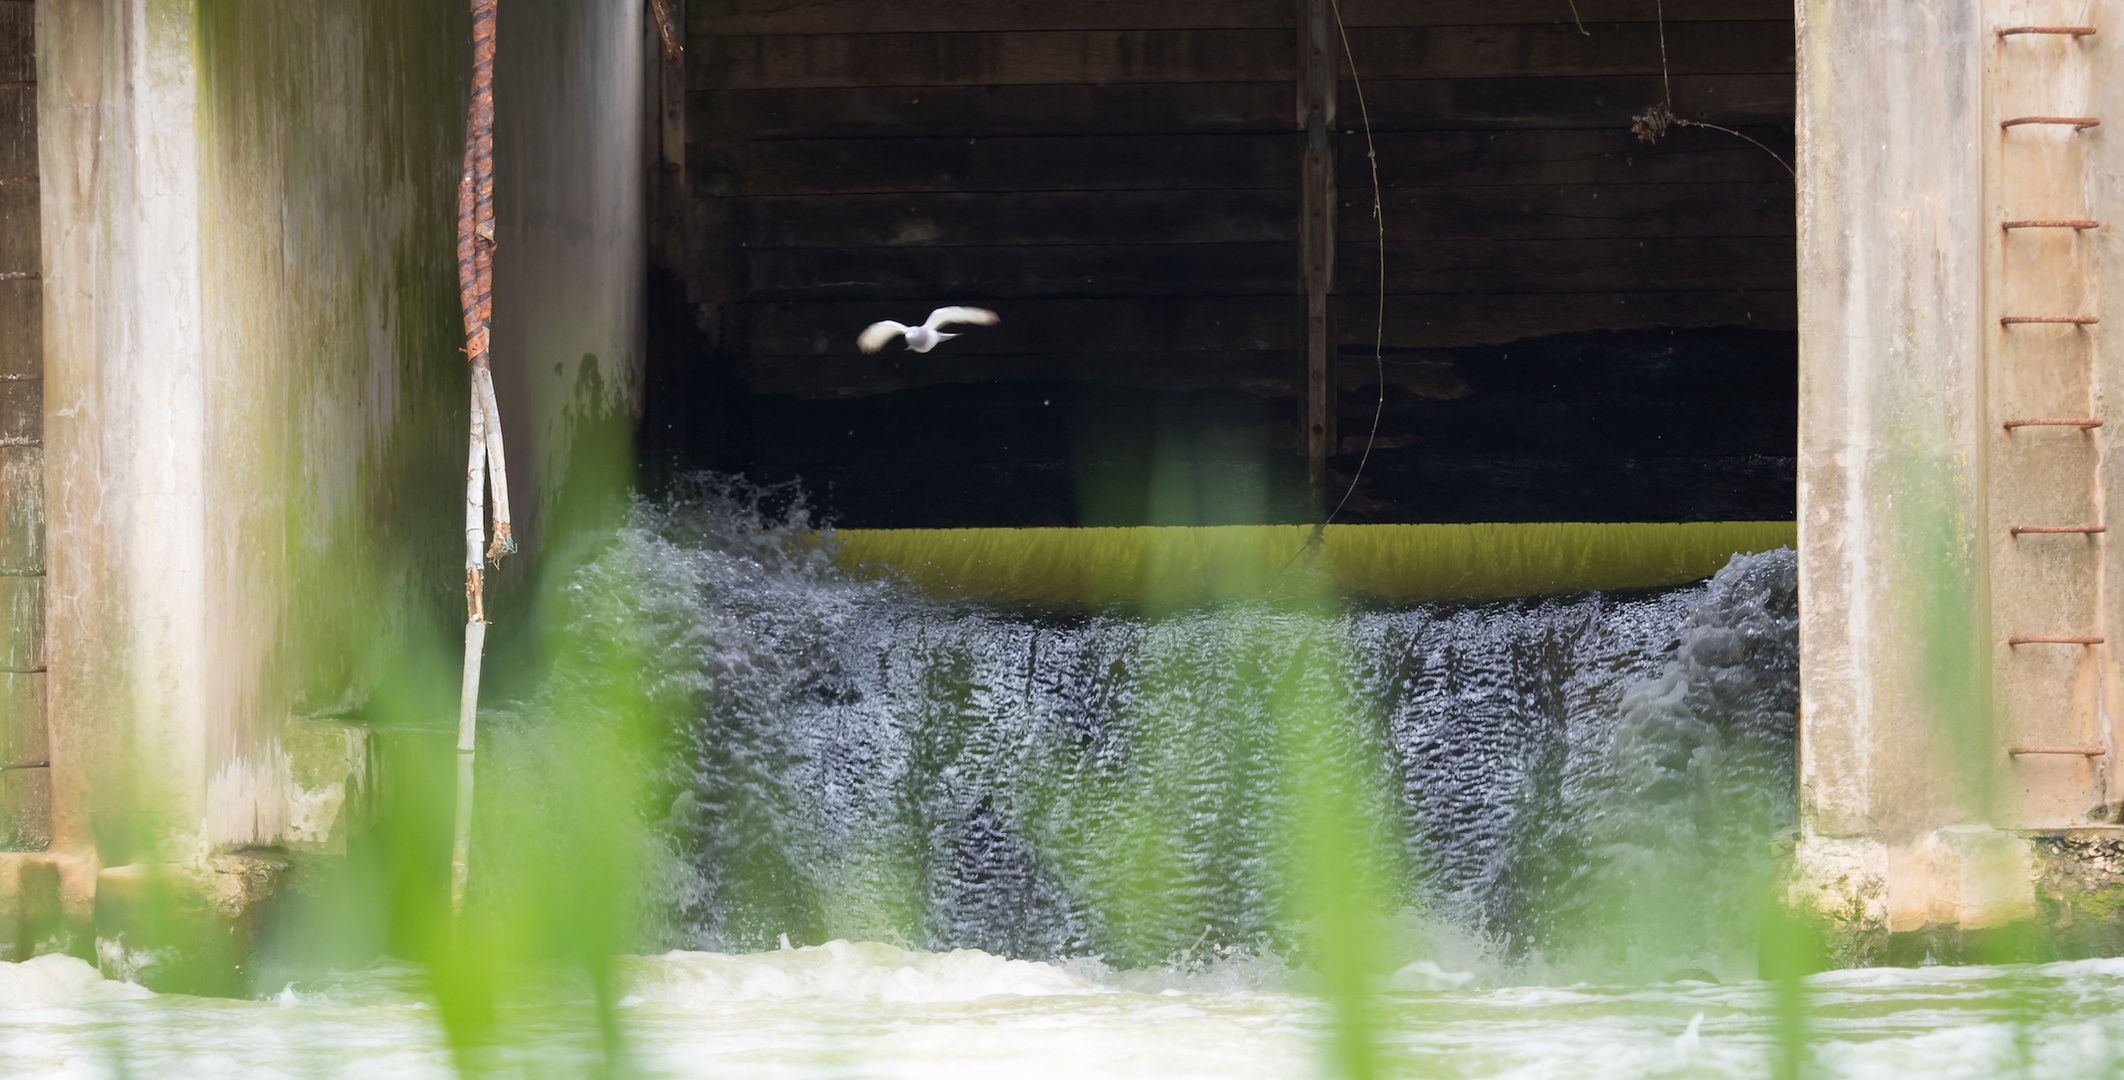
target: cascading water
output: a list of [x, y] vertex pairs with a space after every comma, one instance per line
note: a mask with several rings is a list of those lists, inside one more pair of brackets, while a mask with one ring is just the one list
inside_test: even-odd
[[[2117, 961], [1831, 972], [1784, 984], [1755, 981], [1745, 947], [1774, 862], [1765, 844], [1792, 815], [1795, 563], [1787, 552], [1738, 559], [1707, 583], [1650, 592], [1397, 609], [1336, 607], [1298, 579], [1285, 595], [1176, 611], [1034, 613], [927, 599], [893, 584], [841, 575], [801, 512], [761, 514], [759, 491], [708, 481], [683, 498], [646, 506], [568, 582], [532, 695], [482, 713], [482, 814], [467, 919], [428, 965], [357, 957], [353, 970], [293, 967], [248, 1001], [149, 993], [69, 956], [0, 964], [0, 1049], [12, 1073], [460, 1076], [460, 1070], [737, 1076], [1276, 1078], [1312, 1075], [1655, 1077], [2113, 1076], [2124, 1044], [2124, 966]], [[290, 949], [338, 934], [359, 945], [361, 908], [323, 894]], [[377, 826], [372, 840], [406, 844], [405, 867], [441, 862], [425, 831]], [[1367, 1047], [1376, 1069], [1336, 1071], [1349, 1046]], [[630, 903], [651, 915], [629, 941]], [[384, 876], [395, 899], [423, 893]]]
[[[1353, 815], [1364, 891], [1427, 928], [1449, 928], [1507, 957], [1574, 954], [1660, 963], [1740, 949], [1771, 868], [1766, 840], [1793, 817], [1792, 741], [1797, 692], [1795, 560], [1788, 550], [1738, 558], [1709, 582], [1665, 590], [1392, 609], [1329, 606], [1271, 599], [1168, 612], [1039, 613], [924, 598], [890, 583], [841, 575], [802, 510], [765, 514], [759, 490], [707, 479], [666, 503], [640, 504], [613, 544], [583, 569], [569, 592], [577, 627], [632, 642], [663, 747], [654, 829], [664, 846], [662, 935], [671, 944], [727, 952], [844, 938], [1044, 959], [1097, 955], [1118, 968], [1240, 952], [1303, 952], [1305, 916], [1289, 885], [1302, 791], [1292, 789], [1294, 754], [1322, 763]], [[1298, 701], [1317, 703], [1323, 720], [1297, 731], [1289, 717]]]

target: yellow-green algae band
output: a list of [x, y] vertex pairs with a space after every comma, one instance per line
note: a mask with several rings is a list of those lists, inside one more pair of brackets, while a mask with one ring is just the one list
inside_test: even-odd
[[855, 572], [896, 572], [933, 594], [1066, 606], [1143, 603], [1177, 604], [1262, 593], [1290, 574], [1322, 573], [1345, 594], [1402, 602], [1517, 596], [1680, 584], [1711, 575], [1735, 555], [1795, 545], [1796, 522], [1330, 525], [1315, 552], [1302, 554], [1314, 527], [1302, 525], [1192, 527], [839, 530], [836, 565]]

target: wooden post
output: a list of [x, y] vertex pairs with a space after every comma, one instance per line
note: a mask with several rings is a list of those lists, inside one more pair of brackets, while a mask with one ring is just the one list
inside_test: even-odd
[[685, 172], [685, 103], [686, 81], [684, 46], [685, 0], [651, 0], [652, 31], [657, 40], [657, 77], [654, 85], [655, 123], [653, 158], [652, 254], [666, 269], [675, 271], [686, 265], [690, 237], [685, 223], [689, 200]]
[[1334, 340], [1328, 305], [1333, 286], [1337, 199], [1332, 131], [1336, 118], [1337, 68], [1329, 0], [1297, 0], [1297, 120], [1306, 137], [1302, 168], [1300, 222], [1300, 258], [1307, 297], [1306, 362], [1303, 421], [1311, 499], [1316, 512], [1325, 514], [1328, 503], [1327, 462], [1335, 441]]
[[6, 624], [0, 627], [0, 660], [0, 849], [42, 850], [51, 841], [49, 747], [45, 706], [44, 637], [43, 332], [39, 313], [43, 301], [34, 8], [26, 3], [0, 3], [0, 138], [0, 606]]

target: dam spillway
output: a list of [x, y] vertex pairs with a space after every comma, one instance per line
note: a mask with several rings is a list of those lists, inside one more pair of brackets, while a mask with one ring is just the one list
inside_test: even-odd
[[[1390, 905], [1516, 955], [1593, 949], [1749, 967], [1748, 933], [1770, 877], [1765, 842], [1794, 820], [1791, 765], [1797, 692], [1795, 566], [1789, 549], [1738, 557], [1708, 582], [1663, 589], [1423, 606], [1322, 606], [1266, 596], [1158, 612], [1120, 607], [1056, 612], [936, 599], [900, 583], [841, 573], [800, 525], [765, 523], [741, 489], [724, 485], [637, 507], [632, 522], [570, 587], [571, 619], [604, 635], [629, 626], [664, 749], [657, 783], [669, 944], [731, 952], [848, 937], [1050, 960], [1095, 955], [1122, 966], [1169, 963], [1189, 950], [1290, 951], [1301, 919], [1287, 885], [1294, 833], [1290, 714], [1300, 700], [1324, 703], [1332, 719], [1305, 736], [1361, 811], [1366, 880]], [[556, 722], [532, 699], [515, 723]], [[1687, 905], [1659, 899], [1689, 881]]]

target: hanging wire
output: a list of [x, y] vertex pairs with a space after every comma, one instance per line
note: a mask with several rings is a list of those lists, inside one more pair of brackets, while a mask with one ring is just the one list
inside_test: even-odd
[[1377, 304], [1375, 316], [1374, 358], [1377, 395], [1372, 423], [1360, 461], [1344, 494], [1332, 511], [1314, 526], [1307, 539], [1278, 572], [1278, 578], [1301, 558], [1317, 551], [1324, 539], [1324, 530], [1344, 508], [1357, 489], [1376, 441], [1383, 414], [1385, 392], [1383, 341], [1386, 286], [1386, 252], [1383, 219], [1383, 191], [1379, 177], [1376, 145], [1365, 98], [1338, 0], [1329, 1], [1357, 97], [1367, 146], [1367, 157], [1374, 189], [1373, 212], [1377, 242]]
[[1656, 0], [1655, 7], [1661, 58], [1664, 100], [1647, 109], [1645, 113], [1633, 117], [1632, 131], [1644, 142], [1655, 145], [1665, 135], [1669, 127], [1692, 127], [1721, 132], [1740, 138], [1756, 146], [1772, 157], [1796, 180], [1796, 170], [1783, 157], [1762, 142], [1735, 129], [1680, 117], [1674, 110], [1667, 47], [1664, 31], [1663, 0]]
[[1321, 523], [1321, 530], [1338, 515], [1355, 492], [1375, 443], [1383, 413], [1385, 381], [1383, 363], [1383, 336], [1386, 287], [1386, 254], [1383, 221], [1383, 194], [1378, 172], [1377, 155], [1364, 94], [1339, 6], [1339, 0], [1330, 0], [1360, 109], [1367, 145], [1367, 157], [1374, 189], [1373, 213], [1377, 236], [1377, 306], [1375, 318], [1375, 370], [1378, 391], [1374, 415], [1364, 451], [1351, 482], [1343, 497]]

